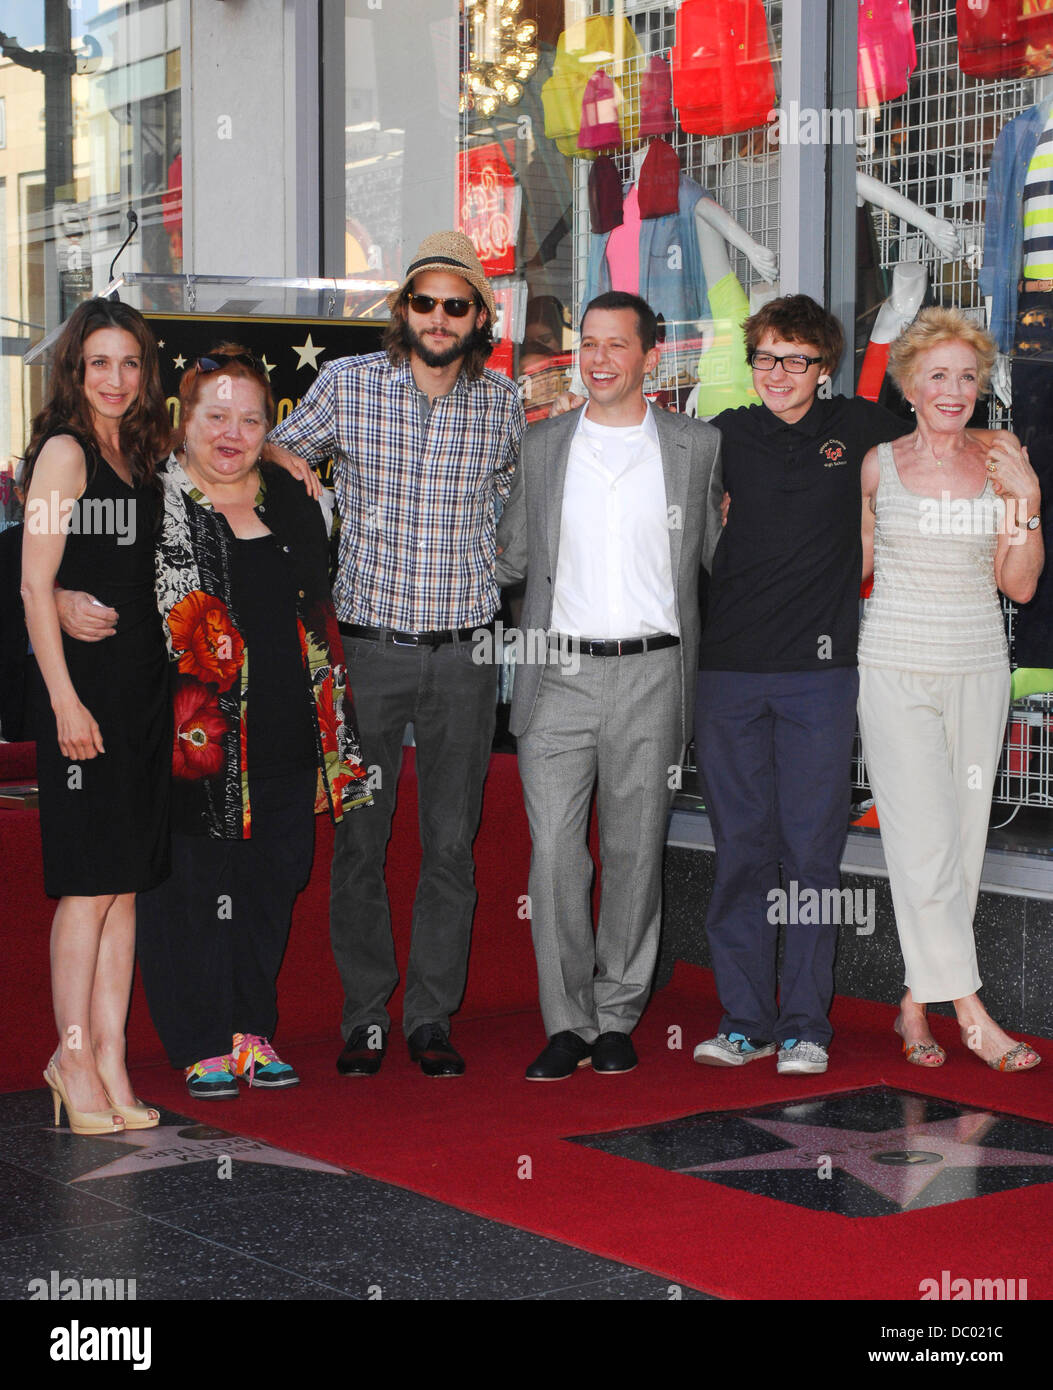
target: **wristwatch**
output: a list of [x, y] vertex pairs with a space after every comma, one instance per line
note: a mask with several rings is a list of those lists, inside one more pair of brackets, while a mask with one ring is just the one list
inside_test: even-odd
[[1026, 528], [1030, 531], [1038, 529], [1041, 524], [1041, 520], [1040, 515], [1036, 513], [1030, 516], [1026, 523]]

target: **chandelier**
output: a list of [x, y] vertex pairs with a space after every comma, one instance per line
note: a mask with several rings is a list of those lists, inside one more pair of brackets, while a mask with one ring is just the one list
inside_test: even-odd
[[463, 75], [460, 103], [461, 113], [474, 110], [487, 117], [494, 115], [500, 105], [516, 106], [522, 97], [524, 84], [536, 70], [539, 54], [536, 46], [537, 28], [535, 21], [519, 19], [523, 0], [464, 0], [468, 55], [467, 69]]

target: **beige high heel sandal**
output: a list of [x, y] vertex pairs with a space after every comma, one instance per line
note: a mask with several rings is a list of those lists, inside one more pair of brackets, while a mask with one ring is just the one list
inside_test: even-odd
[[69, 1128], [75, 1135], [95, 1135], [124, 1132], [125, 1124], [123, 1116], [110, 1112], [81, 1112], [74, 1109], [70, 1103], [62, 1078], [53, 1057], [43, 1073], [43, 1077], [51, 1092], [54, 1105], [54, 1125], [59, 1126], [61, 1107], [65, 1106]]

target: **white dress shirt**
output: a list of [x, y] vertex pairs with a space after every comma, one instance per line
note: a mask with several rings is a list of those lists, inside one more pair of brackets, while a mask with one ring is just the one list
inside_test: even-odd
[[631, 638], [660, 633], [679, 635], [675, 607], [666, 494], [658, 434], [650, 407], [641, 424], [625, 427], [603, 426], [589, 419], [584, 410], [570, 446], [562, 505], [560, 539], [553, 599], [552, 627], [555, 632], [590, 638]]

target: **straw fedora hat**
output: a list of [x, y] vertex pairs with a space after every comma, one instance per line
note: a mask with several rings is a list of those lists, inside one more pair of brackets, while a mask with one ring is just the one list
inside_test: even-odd
[[493, 292], [471, 240], [465, 234], [454, 231], [443, 231], [428, 236], [421, 243], [413, 260], [407, 269], [401, 287], [387, 296], [388, 307], [393, 311], [415, 277], [429, 271], [445, 272], [461, 277], [474, 287], [488, 310], [491, 324], [496, 321], [496, 306]]

